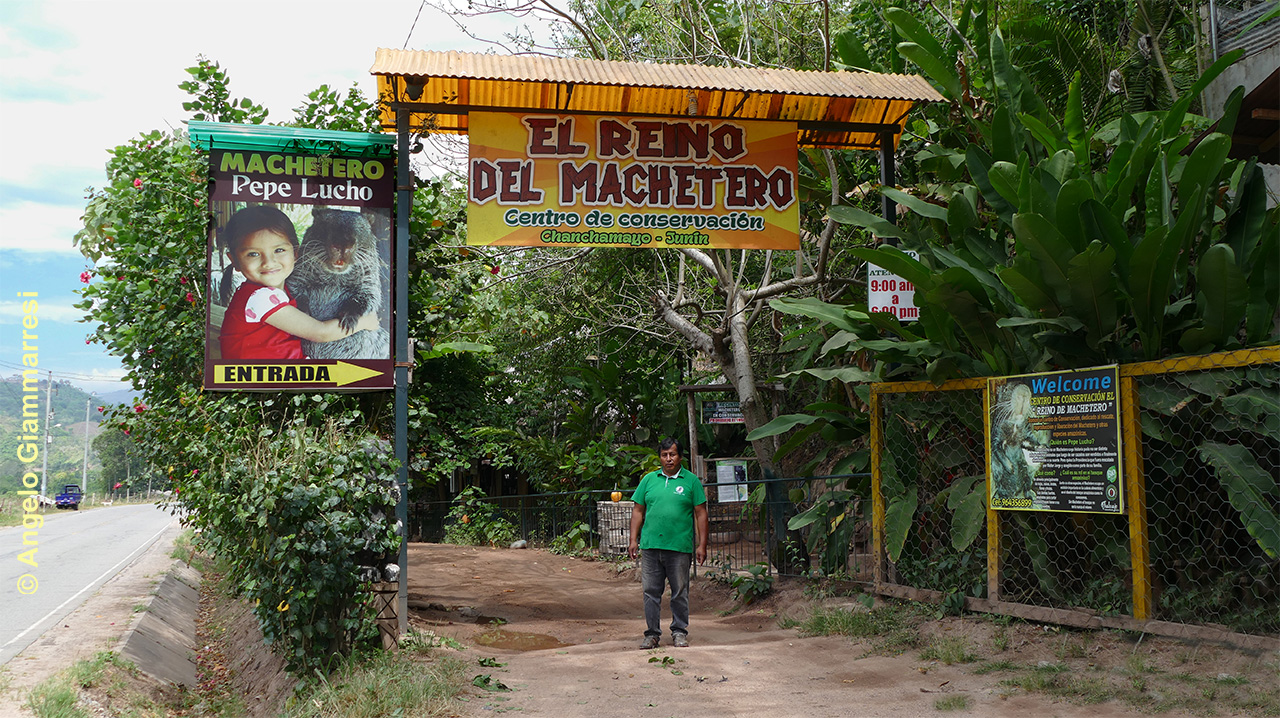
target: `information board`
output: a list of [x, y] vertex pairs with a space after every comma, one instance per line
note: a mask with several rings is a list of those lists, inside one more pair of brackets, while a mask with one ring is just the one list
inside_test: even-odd
[[738, 424], [745, 423], [739, 401], [703, 401], [702, 406], [702, 424]]
[[1118, 366], [1106, 367], [988, 379], [987, 431], [989, 504], [993, 509], [1105, 513], [1122, 513], [1123, 499], [1118, 389]]

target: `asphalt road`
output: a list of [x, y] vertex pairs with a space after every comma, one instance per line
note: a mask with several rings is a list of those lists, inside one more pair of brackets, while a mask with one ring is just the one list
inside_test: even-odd
[[[43, 526], [35, 530], [35, 536], [23, 536], [32, 530], [20, 526], [0, 528], [0, 666], [4, 664], [77, 607], [106, 581], [136, 558], [159, 537], [176, 518], [152, 505], [144, 504], [72, 512], [48, 510]], [[19, 558], [35, 547], [34, 567]], [[34, 539], [37, 543], [24, 545], [24, 539]]]

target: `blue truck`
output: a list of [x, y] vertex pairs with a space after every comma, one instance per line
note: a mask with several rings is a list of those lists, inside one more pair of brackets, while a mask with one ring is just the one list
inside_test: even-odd
[[73, 484], [68, 484], [63, 486], [63, 491], [55, 496], [55, 505], [57, 509], [65, 509], [78, 510], [79, 505], [83, 497], [82, 491], [79, 485]]

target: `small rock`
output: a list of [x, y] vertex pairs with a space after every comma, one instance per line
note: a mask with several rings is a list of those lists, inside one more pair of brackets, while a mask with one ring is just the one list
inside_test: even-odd
[[518, 540], [510, 544], [509, 548], [514, 549], [524, 549], [528, 547], [528, 544], [526, 540]]

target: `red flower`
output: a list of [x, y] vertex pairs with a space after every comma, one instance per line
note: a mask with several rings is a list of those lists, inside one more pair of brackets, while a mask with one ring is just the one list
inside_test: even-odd
[[133, 184], [135, 188], [141, 188], [143, 184], [143, 182], [140, 178], [136, 178]]
[[130, 433], [128, 429], [124, 429], [123, 431], [125, 435], [129, 435]]
[[186, 301], [190, 302], [194, 302], [195, 300], [193, 293], [189, 292], [187, 293], [186, 294]]
[[118, 281], [124, 281], [125, 279], [126, 278], [122, 275], [119, 275], [117, 278]]
[[80, 278], [81, 282], [87, 284], [90, 282], [91, 276], [88, 271], [85, 271], [80, 274]]
[[98, 409], [99, 413], [104, 412], [105, 408], [104, 406], [99, 406]]
[[91, 344], [92, 342], [91, 338], [86, 338], [85, 341], [86, 344]]
[[188, 282], [187, 278], [183, 276], [179, 278], [179, 282], [184, 285]]
[[498, 275], [500, 272], [500, 268], [498, 265], [494, 265], [490, 270], [491, 274]]
[[118, 489], [122, 488], [122, 483], [118, 482], [114, 485], [113, 489]]
[[145, 404], [139, 404], [134, 406], [136, 413], [142, 413], [146, 408]]

